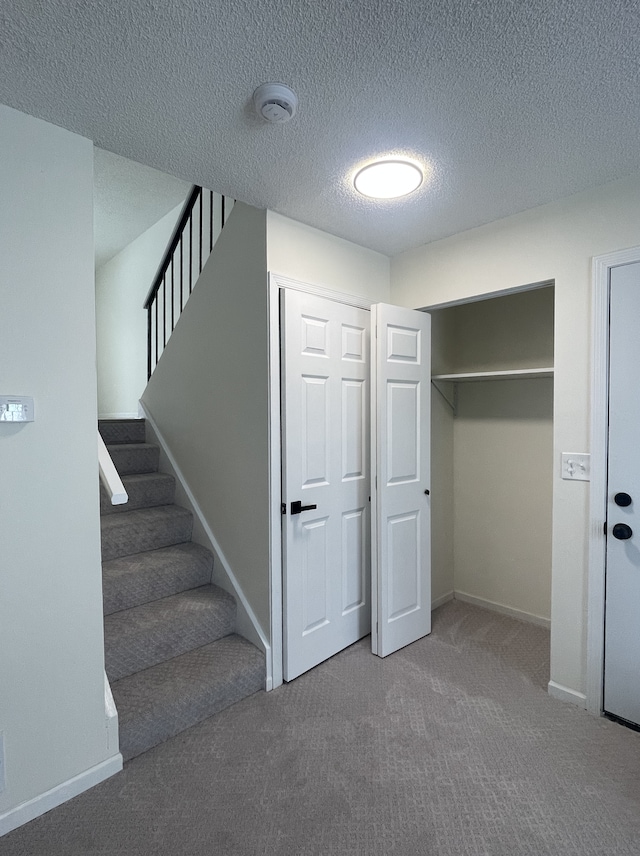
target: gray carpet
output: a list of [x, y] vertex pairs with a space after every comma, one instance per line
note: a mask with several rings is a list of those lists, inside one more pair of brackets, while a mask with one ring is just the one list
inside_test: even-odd
[[122, 557], [103, 563], [103, 603], [105, 616], [186, 590], [208, 584], [211, 579], [214, 556], [207, 550], [191, 541], [155, 550]]
[[371, 656], [366, 639], [276, 692], [256, 694], [131, 761], [121, 774], [0, 840], [1, 856], [169, 856], [360, 854], [364, 856], [602, 856], [640, 855], [640, 735], [547, 696], [548, 633], [544, 630], [455, 601], [435, 612], [433, 635], [384, 660]]
[[99, 428], [120, 474], [130, 497], [127, 504], [111, 508], [105, 491], [101, 489], [105, 667], [118, 712], [120, 751], [126, 761], [218, 712], [250, 694], [265, 689], [265, 656], [249, 642], [235, 635], [236, 604], [232, 595], [210, 584], [214, 558], [207, 549], [191, 542], [193, 513], [174, 504], [175, 481], [172, 475], [155, 472], [159, 459], [159, 447], [145, 443], [146, 428], [144, 420], [100, 421]]
[[104, 617], [105, 637], [110, 642], [105, 647], [105, 669], [109, 680], [113, 682], [179, 656], [187, 652], [213, 642], [235, 632], [236, 603], [233, 597], [215, 585], [205, 585]]

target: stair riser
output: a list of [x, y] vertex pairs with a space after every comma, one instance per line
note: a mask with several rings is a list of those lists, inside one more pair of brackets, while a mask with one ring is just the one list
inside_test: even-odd
[[103, 562], [129, 555], [190, 541], [192, 533], [192, 518], [184, 516], [173, 519], [164, 519], [149, 524], [144, 527], [125, 526], [107, 531], [103, 526], [102, 535], [102, 558]]
[[119, 711], [120, 750], [125, 760], [129, 760], [254, 693], [264, 689], [265, 671], [263, 654], [236, 636], [229, 636], [206, 648], [201, 649], [170, 663], [165, 663], [139, 676], [134, 675], [112, 686], [115, 703]]
[[142, 626], [121, 636], [121, 627], [116, 616], [105, 617], [105, 667], [109, 680], [116, 681], [138, 672], [169, 660], [234, 633], [236, 613], [235, 603], [230, 599], [222, 604], [218, 602], [213, 603], [210, 608], [200, 608], [189, 614], [167, 616], [166, 621], [152, 628]]
[[140, 484], [128, 482], [125, 475], [123, 482], [129, 498], [127, 503], [122, 505], [112, 505], [106, 491], [101, 484], [100, 489], [100, 510], [102, 515], [120, 513], [140, 508], [146, 508], [173, 504], [175, 492], [175, 481], [170, 477], [156, 480], [149, 484]]
[[161, 550], [124, 557], [103, 564], [103, 607], [105, 616], [211, 583], [213, 558], [210, 552], [196, 545], [188, 544], [181, 547], [176, 546]]
[[125, 446], [121, 447], [115, 446], [109, 446], [108, 450], [111, 456], [117, 471], [121, 476], [139, 473], [149, 473], [158, 471], [159, 457], [159, 447], [150, 445], [135, 447]]
[[106, 445], [114, 444], [145, 443], [145, 424], [144, 420], [99, 420], [98, 425], [99, 431]]
[[214, 558], [207, 549], [191, 543], [193, 520], [189, 511], [174, 505], [175, 482], [171, 476], [158, 473], [159, 448], [145, 443], [144, 421], [101, 421], [99, 428], [129, 497], [128, 504], [112, 506], [104, 489], [100, 489], [103, 569], [105, 664], [119, 714], [120, 749], [126, 761], [265, 687], [264, 655], [235, 634], [236, 606], [233, 596], [210, 584]]

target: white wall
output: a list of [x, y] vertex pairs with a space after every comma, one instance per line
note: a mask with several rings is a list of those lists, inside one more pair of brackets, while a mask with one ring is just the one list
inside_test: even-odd
[[390, 293], [390, 259], [384, 255], [269, 211], [267, 215], [267, 263], [269, 271], [300, 281], [370, 298], [373, 302], [388, 302]]
[[164, 254], [183, 206], [181, 203], [114, 257], [96, 270], [96, 319], [97, 341], [98, 409], [99, 417], [137, 417], [139, 400], [147, 382], [147, 313], [143, 306], [145, 299]]
[[556, 683], [580, 694], [585, 690], [586, 645], [586, 595], [588, 512], [588, 483], [560, 480], [560, 455], [562, 451], [589, 451], [590, 322], [590, 259], [595, 256], [638, 244], [640, 229], [640, 174], [624, 179], [399, 255], [392, 262], [392, 300], [400, 304], [419, 308], [530, 283], [555, 281], [555, 344], [553, 496], [552, 639], [551, 677]]
[[1, 583], [0, 610], [0, 725], [6, 748], [6, 789], [0, 795], [0, 834], [25, 818], [20, 806], [103, 762], [107, 758], [103, 674], [104, 670], [96, 425], [95, 328], [92, 213], [92, 142], [0, 105], [0, 316], [3, 325], [0, 339], [1, 393], [33, 395], [36, 421], [22, 425], [0, 424], [0, 470], [3, 489], [0, 504]]
[[263, 630], [268, 634], [270, 621], [269, 604], [268, 357], [267, 267], [266, 262], [266, 212], [238, 203], [224, 228], [143, 395], [142, 402], [155, 421], [203, 513]]
[[454, 591], [505, 608], [530, 618], [549, 619], [551, 599], [552, 466], [553, 456], [553, 379], [547, 378], [458, 384], [456, 417], [453, 422], [454, 516], [453, 546], [454, 552]]
[[[528, 380], [433, 385], [433, 460], [437, 467], [433, 481], [432, 563], [443, 574], [449, 557], [452, 564], [450, 590], [489, 605], [496, 605], [542, 621], [550, 619], [552, 468], [553, 452], [552, 435], [553, 379]], [[554, 289], [542, 288], [432, 311], [434, 374], [553, 367], [553, 313]], [[437, 389], [456, 402], [456, 417]], [[440, 584], [433, 599], [444, 593]], [[451, 509], [448, 516], [442, 513], [447, 506]]]

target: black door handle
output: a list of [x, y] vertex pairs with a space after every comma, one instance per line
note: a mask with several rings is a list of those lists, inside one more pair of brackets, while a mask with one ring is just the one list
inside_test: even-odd
[[613, 527], [612, 533], [615, 538], [619, 540], [627, 540], [631, 538], [633, 533], [631, 527], [626, 524], [620, 523], [616, 523]]
[[620, 492], [615, 494], [614, 501], [618, 506], [623, 507], [627, 507], [632, 504], [632, 499], [630, 495], [624, 492]]
[[299, 514], [303, 511], [318, 509], [316, 504], [303, 506], [301, 501], [295, 501], [291, 503], [291, 509], [290, 511], [291, 515], [295, 515]]

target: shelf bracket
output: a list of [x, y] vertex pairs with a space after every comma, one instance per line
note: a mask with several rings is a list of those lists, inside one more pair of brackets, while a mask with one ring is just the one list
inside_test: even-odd
[[[445, 382], [440, 382], [432, 379], [431, 382], [433, 386], [451, 408], [454, 416], [457, 415], [457, 384], [449, 381]], [[453, 401], [448, 397], [440, 386], [440, 383], [451, 383], [453, 390]]]

